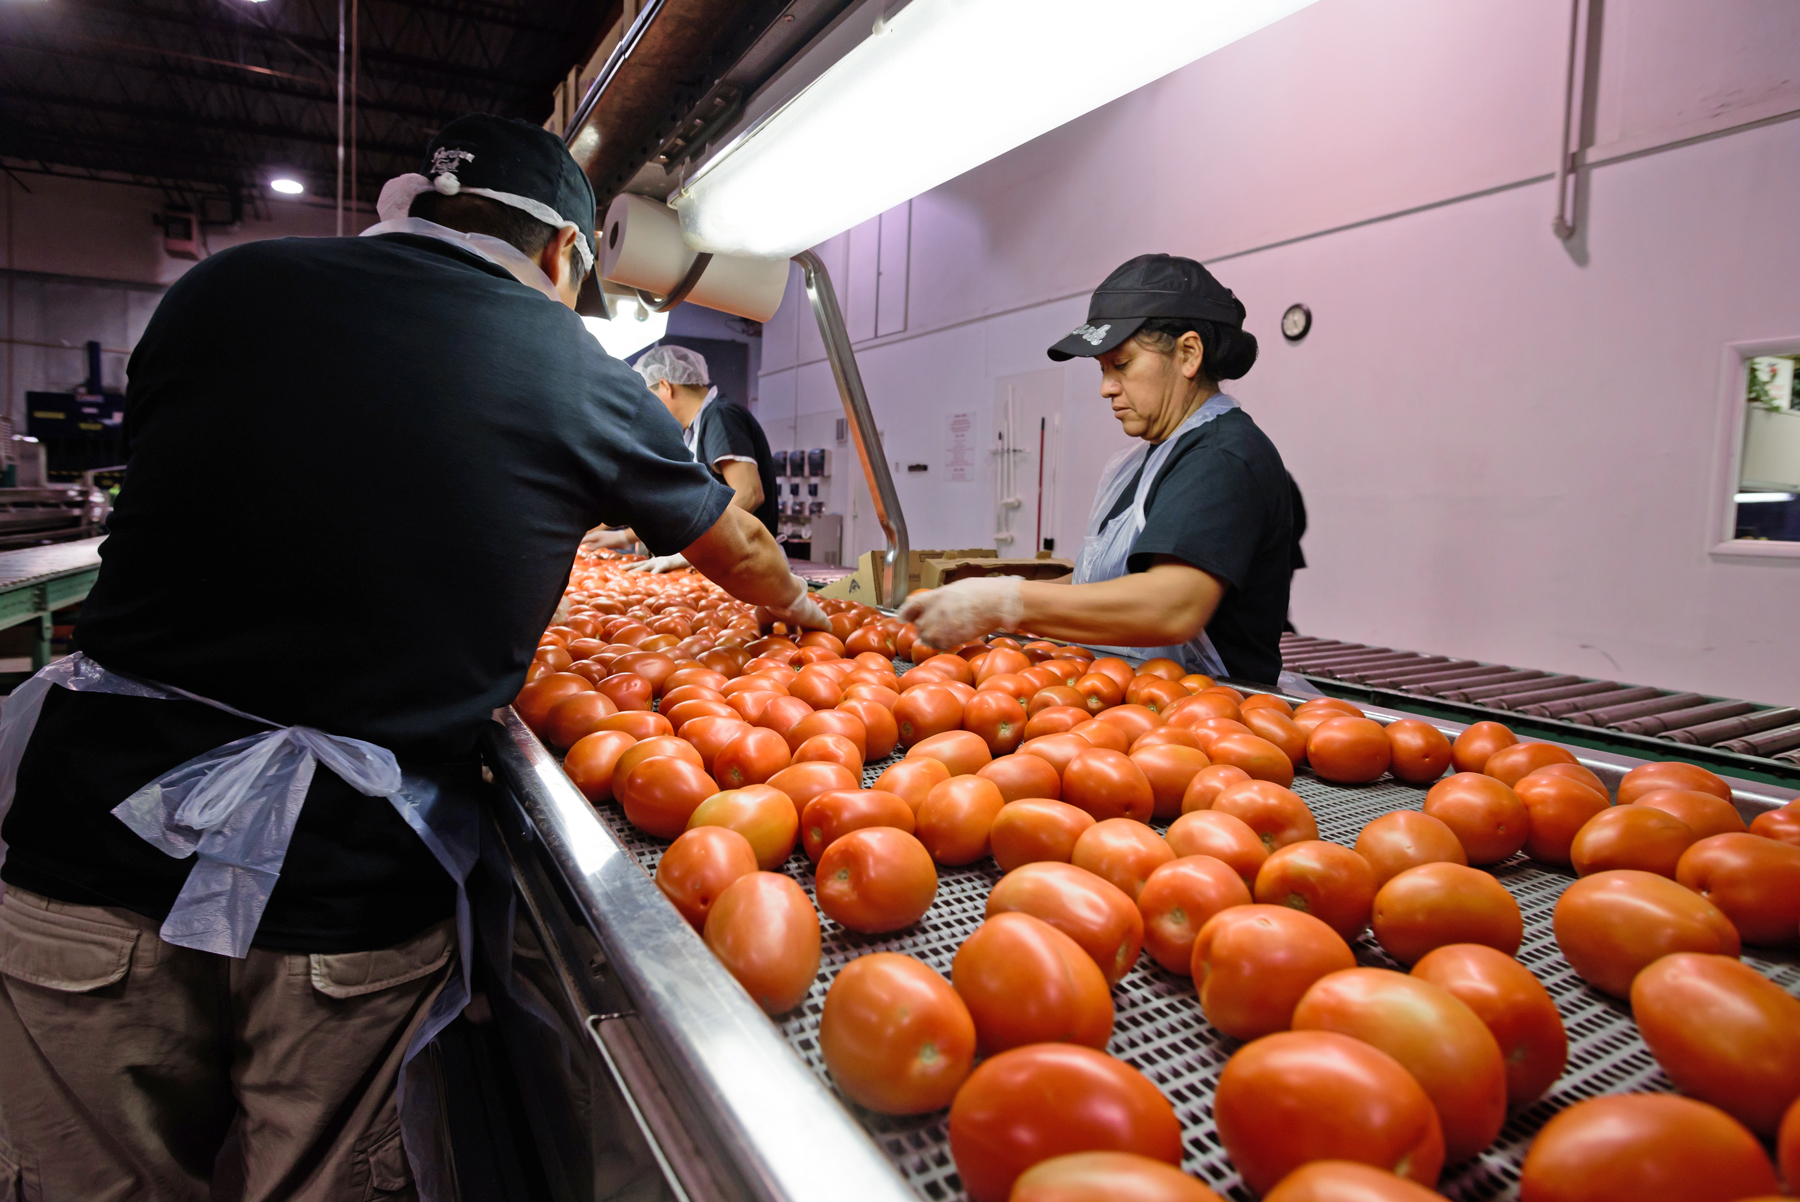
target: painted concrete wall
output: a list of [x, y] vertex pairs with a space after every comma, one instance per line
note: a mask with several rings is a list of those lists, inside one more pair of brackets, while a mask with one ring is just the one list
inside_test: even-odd
[[[1800, 336], [1800, 298], [1791, 285], [1800, 245], [1800, 120], [1800, 7], [1777, 0], [1608, 0], [1585, 62], [1595, 84], [1583, 125], [1578, 237], [1566, 245], [1550, 234], [1569, 22], [1564, 0], [1324, 0], [1298, 15], [1013, 152], [819, 248], [840, 289], [916, 547], [991, 545], [997, 522], [990, 446], [997, 398], [1017, 397], [1028, 446], [1047, 420], [1045, 532], [1061, 551], [1076, 547], [1101, 463], [1123, 445], [1087, 363], [1053, 368], [1042, 349], [1082, 319], [1087, 293], [1118, 261], [1151, 249], [1202, 257], [1245, 300], [1264, 358], [1233, 391], [1272, 435], [1305, 492], [1312, 521], [1294, 600], [1295, 622], [1312, 633], [1786, 703], [1800, 702], [1800, 644], [1787, 617], [1800, 593], [1800, 560], [1713, 558], [1721, 347], [1735, 341]], [[830, 445], [839, 403], [798, 284], [766, 329], [759, 413], [775, 446]], [[849, 447], [841, 445], [835, 499], [847, 516], [846, 554], [881, 545]], [[964, 484], [944, 474], [947, 415], [978, 414], [982, 470]], [[1279, 337], [1278, 316], [1293, 301], [1312, 306], [1315, 330], [1297, 346]], [[1035, 444], [1022, 472], [1035, 511]]]

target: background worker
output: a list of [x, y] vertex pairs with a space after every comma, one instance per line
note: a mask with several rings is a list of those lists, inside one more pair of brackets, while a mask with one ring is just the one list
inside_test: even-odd
[[948, 648], [998, 628], [1177, 659], [1192, 671], [1274, 685], [1281, 673], [1280, 635], [1287, 616], [1292, 547], [1292, 485], [1275, 446], [1220, 383], [1244, 375], [1256, 361], [1257, 340], [1243, 329], [1244, 306], [1197, 261], [1165, 255], [1145, 255], [1121, 265], [1092, 294], [1087, 321], [1048, 350], [1051, 359], [1094, 358], [1102, 369], [1102, 393], [1127, 434], [1142, 441], [1106, 465], [1072, 585], [1055, 585], [1004, 577], [967, 579], [908, 599], [899, 612], [930, 646]]
[[[826, 624], [773, 539], [685, 450], [678, 425], [624, 364], [607, 356], [571, 310], [593, 258], [594, 199], [587, 179], [556, 137], [532, 124], [476, 115], [450, 122], [430, 145], [420, 172], [390, 181], [366, 236], [258, 241], [206, 258], [168, 290], [132, 356], [125, 420], [131, 467], [69, 657], [13, 692], [0, 719], [0, 829], [8, 846], [0, 881], [0, 1149], [46, 1197], [206, 1201], [229, 1132], [243, 1197], [326, 1200], [413, 1196], [414, 1126], [397, 1112], [395, 1085], [410, 1056], [466, 1002], [463, 895], [483, 793], [476, 741], [492, 710], [512, 700], [565, 584], [581, 533], [600, 523], [631, 524], [654, 551], [678, 552], [733, 594], [800, 625]], [[214, 762], [185, 804], [174, 768]]]

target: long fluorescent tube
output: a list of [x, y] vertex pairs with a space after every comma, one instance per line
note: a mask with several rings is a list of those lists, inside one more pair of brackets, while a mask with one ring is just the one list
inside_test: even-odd
[[688, 245], [702, 251], [768, 257], [789, 257], [1310, 4], [1312, 0], [955, 0], [914, 0], [803, 91], [719, 154], [673, 197]]
[[616, 316], [610, 320], [596, 317], [583, 317], [583, 323], [609, 355], [622, 360], [659, 341], [667, 333], [668, 313], [650, 312], [634, 300], [623, 300], [618, 304]]
[[1738, 504], [1757, 503], [1786, 502], [1795, 500], [1800, 494], [1789, 492], [1774, 492], [1737, 492], [1734, 497], [1734, 502]]
[[303, 184], [299, 181], [288, 177], [279, 177], [271, 180], [270, 185], [273, 190], [284, 195], [298, 195], [304, 193], [305, 189]]

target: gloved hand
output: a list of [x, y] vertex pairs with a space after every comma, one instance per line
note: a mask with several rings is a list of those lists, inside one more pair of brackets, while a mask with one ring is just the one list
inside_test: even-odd
[[899, 619], [917, 624], [920, 639], [931, 647], [949, 649], [995, 630], [1015, 631], [1022, 619], [1021, 580], [1013, 576], [967, 578], [930, 591], [917, 593], [907, 599], [898, 612]]
[[607, 550], [621, 550], [630, 546], [637, 541], [634, 532], [627, 528], [613, 530], [597, 528], [588, 532], [583, 538], [580, 545], [582, 550], [592, 552]]
[[653, 557], [637, 563], [629, 565], [622, 570], [626, 572], [648, 572], [654, 574], [659, 574], [686, 569], [691, 566], [683, 554], [678, 553], [670, 556]]
[[790, 626], [814, 630], [830, 630], [829, 619], [822, 609], [809, 595], [806, 582], [797, 575], [790, 574], [790, 580], [795, 590], [792, 600], [781, 606], [770, 606], [767, 611], [771, 617]]

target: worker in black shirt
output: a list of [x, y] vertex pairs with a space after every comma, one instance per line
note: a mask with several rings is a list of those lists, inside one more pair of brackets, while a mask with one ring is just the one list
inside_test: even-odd
[[1015, 630], [1178, 660], [1191, 671], [1273, 685], [1281, 672], [1280, 637], [1288, 603], [1292, 523], [1290, 482], [1276, 448], [1220, 383], [1244, 375], [1256, 361], [1256, 338], [1242, 329], [1245, 309], [1198, 261], [1148, 254], [1121, 265], [1093, 293], [1086, 321], [1047, 352], [1053, 360], [1094, 357], [1102, 369], [1102, 392], [1126, 433], [1144, 441], [1109, 462], [1102, 476], [1072, 586], [1001, 577], [966, 579], [910, 599], [900, 611], [931, 647], [950, 647], [994, 629]]
[[133, 353], [125, 421], [131, 466], [70, 656], [13, 692], [0, 715], [0, 882], [0, 1164], [49, 1198], [207, 1199], [228, 1133], [241, 1197], [325, 1200], [415, 1196], [433, 1197], [432, 1090], [413, 1054], [467, 1002], [469, 916], [462, 885], [475, 857], [483, 783], [475, 743], [491, 712], [514, 697], [566, 582], [581, 533], [600, 523], [631, 524], [654, 551], [678, 552], [734, 594], [806, 625], [825, 624], [771, 536], [687, 454], [678, 425], [626, 365], [606, 356], [571, 309], [593, 258], [594, 199], [588, 181], [556, 137], [533, 125], [475, 115], [446, 125], [417, 172], [390, 181], [366, 236], [258, 241], [204, 259], [167, 292]]

